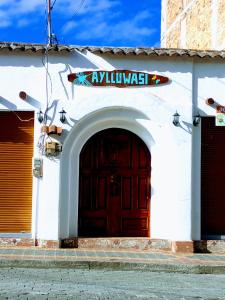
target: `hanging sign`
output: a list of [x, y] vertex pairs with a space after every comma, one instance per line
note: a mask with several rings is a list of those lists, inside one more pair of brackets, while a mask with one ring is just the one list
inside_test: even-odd
[[127, 87], [138, 87], [151, 86], [155, 86], [167, 83], [169, 81], [168, 77], [160, 76], [162, 75], [151, 74], [143, 72], [139, 72], [127, 70], [115, 70], [111, 71], [89, 71], [74, 73], [68, 75], [68, 81], [72, 82], [77, 85], [90, 86], [109, 86], [122, 87], [120, 88]]
[[216, 112], [216, 126], [225, 126], [225, 106], [223, 106], [219, 105], [218, 107], [217, 105]]

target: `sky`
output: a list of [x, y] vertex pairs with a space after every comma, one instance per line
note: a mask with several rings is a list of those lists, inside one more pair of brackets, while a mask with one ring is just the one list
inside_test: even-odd
[[[160, 45], [160, 26], [161, 0], [55, 0], [51, 0], [53, 6], [52, 13], [52, 31], [55, 35], [59, 44], [74, 45], [106, 46], [151, 47], [156, 47]], [[46, 0], [0, 0], [0, 42], [47, 43]]]

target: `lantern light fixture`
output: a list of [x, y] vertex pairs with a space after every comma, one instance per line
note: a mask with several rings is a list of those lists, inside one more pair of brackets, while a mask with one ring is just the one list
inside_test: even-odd
[[193, 124], [194, 126], [198, 126], [200, 123], [201, 117], [199, 113], [193, 116]]
[[179, 120], [180, 116], [178, 112], [176, 110], [176, 112], [173, 116], [173, 122], [174, 126], [178, 126], [180, 124]]
[[39, 123], [42, 123], [44, 119], [44, 115], [42, 111], [41, 112], [41, 108], [38, 113], [37, 111], [37, 115]]
[[66, 111], [62, 108], [63, 109], [59, 112], [60, 116], [60, 121], [63, 123], [65, 123], [66, 119], [65, 114], [66, 116]]

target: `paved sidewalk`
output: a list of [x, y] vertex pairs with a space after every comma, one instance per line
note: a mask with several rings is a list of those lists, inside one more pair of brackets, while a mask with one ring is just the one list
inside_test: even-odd
[[102, 268], [106, 269], [125, 270], [134, 270], [171, 272], [190, 273], [221, 274], [225, 274], [225, 254], [173, 254], [169, 252], [153, 252], [136, 250], [116, 250], [84, 249], [57, 249], [29, 248], [14, 248], [0, 248], [0, 267], [13, 267], [48, 268], [71, 268], [94, 269], [98, 269]]

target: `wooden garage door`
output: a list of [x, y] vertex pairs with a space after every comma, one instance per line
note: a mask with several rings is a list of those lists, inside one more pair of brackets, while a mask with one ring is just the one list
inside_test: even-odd
[[79, 209], [79, 236], [96, 236], [119, 237], [123, 236], [132, 237], [149, 237], [150, 225], [150, 182], [151, 160], [149, 150], [141, 139], [131, 132], [121, 129], [106, 129], [92, 136], [82, 149], [80, 157], [80, 186]]
[[[0, 112], [0, 233], [10, 233], [31, 232], [32, 193], [32, 166], [33, 144], [34, 112]], [[30, 120], [28, 121], [21, 121], [23, 120]]]
[[206, 117], [202, 119], [202, 133], [201, 140], [202, 144], [201, 151], [201, 218], [202, 238], [212, 235], [225, 235], [225, 195], [224, 191], [225, 185], [225, 127], [219, 127], [215, 126], [215, 117]]

